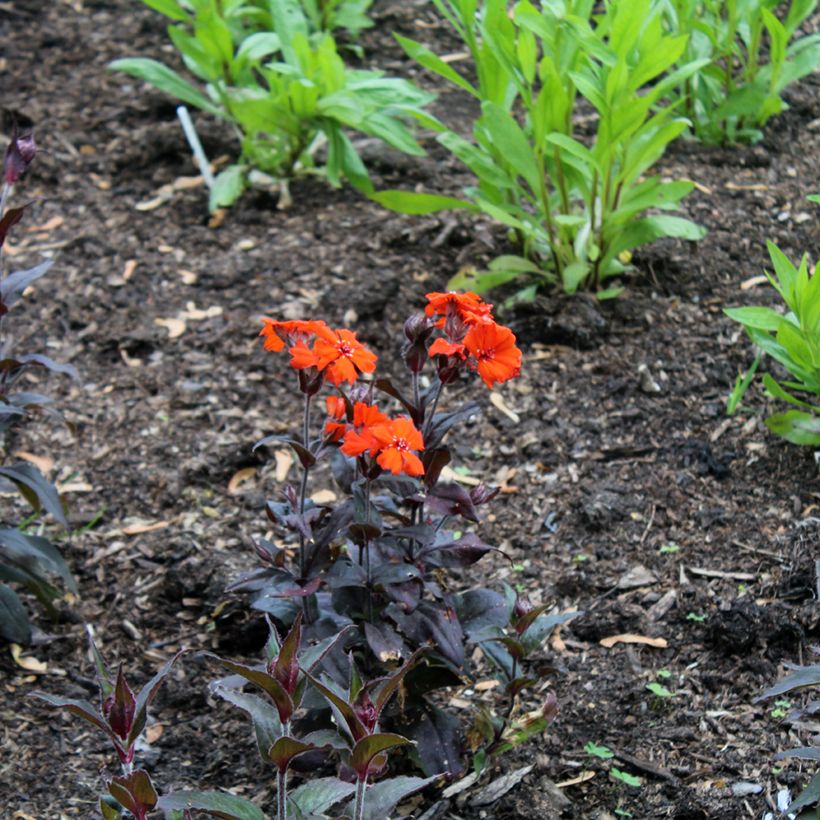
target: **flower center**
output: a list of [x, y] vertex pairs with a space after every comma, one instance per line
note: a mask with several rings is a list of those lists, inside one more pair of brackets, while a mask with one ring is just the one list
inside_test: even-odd
[[406, 452], [410, 449], [408, 444], [406, 440], [398, 436], [394, 436], [392, 442], [392, 447], [400, 452]]
[[348, 342], [342, 341], [337, 346], [337, 350], [342, 357], [350, 358], [353, 353], [353, 348]]
[[494, 348], [483, 349], [479, 348], [476, 352], [476, 358], [481, 359], [490, 359], [494, 358], [496, 352]]

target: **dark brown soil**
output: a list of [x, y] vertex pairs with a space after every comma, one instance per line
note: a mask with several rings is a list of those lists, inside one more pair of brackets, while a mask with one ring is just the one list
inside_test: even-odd
[[[236, 656], [255, 650], [259, 636], [241, 602], [224, 594], [228, 581], [255, 564], [249, 538], [264, 532], [263, 502], [277, 493], [273, 459], [251, 454], [253, 441], [296, 425], [296, 402], [286, 389], [284, 361], [263, 352], [255, 339], [260, 314], [351, 323], [387, 361], [399, 349], [401, 320], [463, 265], [480, 266], [505, 247], [503, 231], [451, 215], [407, 219], [385, 211], [346, 188], [336, 192], [313, 180], [293, 185], [294, 206], [283, 213], [265, 195], [247, 195], [216, 230], [208, 226], [204, 188], [181, 188], [158, 208], [139, 210], [163, 186], [196, 173], [169, 99], [105, 68], [111, 58], [138, 54], [170, 59], [160, 16], [127, 0], [16, 0], [0, 3], [2, 106], [35, 129], [42, 150], [21, 195], [38, 198], [9, 248], [15, 268], [53, 254], [57, 264], [16, 316], [21, 349], [43, 350], [79, 368], [81, 386], [50, 379], [45, 387], [65, 410], [71, 428], [42, 425], [21, 433], [13, 448], [52, 457], [68, 498], [74, 535], [63, 546], [82, 593], [58, 623], [39, 622], [47, 636], [27, 654], [47, 665], [41, 675], [19, 667], [7, 649], [0, 656], [4, 753], [0, 765], [2, 817], [91, 817], [108, 753], [103, 740], [74, 722], [48, 715], [27, 695], [35, 689], [92, 698], [84, 625], [90, 622], [105, 653], [145, 678], [178, 647], [217, 647]], [[505, 549], [515, 563], [486, 560], [487, 582], [523, 584], [535, 599], [586, 612], [561, 632], [549, 651], [564, 671], [553, 681], [561, 712], [547, 736], [502, 762], [505, 770], [536, 764], [525, 780], [496, 804], [476, 808], [471, 789], [441, 809], [442, 817], [611, 818], [619, 808], [638, 818], [759, 818], [783, 785], [797, 791], [808, 775], [795, 763], [773, 764], [771, 755], [802, 740], [754, 698], [782, 674], [781, 661], [808, 661], [807, 647], [820, 638], [813, 572], [820, 545], [820, 480], [812, 453], [776, 439], [763, 426], [766, 399], [754, 388], [745, 400], [749, 410], [728, 420], [724, 401], [737, 373], [751, 363], [751, 348], [723, 307], [773, 299], [768, 287], [740, 288], [766, 266], [765, 239], [772, 239], [793, 258], [818, 247], [819, 219], [804, 195], [819, 190], [820, 80], [817, 74], [786, 92], [791, 109], [771, 122], [761, 145], [723, 150], [679, 142], [663, 161], [663, 172], [699, 183], [684, 208], [710, 230], [698, 247], [666, 241], [638, 254], [626, 295], [612, 303], [554, 299], [508, 317], [526, 349], [522, 378], [501, 391], [517, 422], [489, 403], [480, 383], [464, 383], [452, 397], [482, 399], [486, 411], [458, 453], [460, 465], [505, 484], [482, 536]], [[145, 762], [163, 788], [228, 786], [270, 809], [275, 788], [243, 719], [206, 694], [214, 669], [193, 658], [182, 662], [158, 699]], [[389, 36], [396, 30], [457, 51], [426, 6], [379, 2], [376, 28], [364, 38], [368, 61], [418, 77]], [[373, 166], [378, 185], [455, 191], [469, 180], [431, 145], [431, 157], [419, 162], [376, 153]], [[234, 150], [227, 130], [196, 117], [210, 157]], [[665, 639], [667, 648], [622, 643], [605, 649], [600, 640], [623, 632]], [[672, 698], [657, 698], [645, 688], [663, 668]], [[618, 756], [607, 763], [584, 753], [587, 742], [609, 746]], [[464, 109], [457, 96], [445, 95], [437, 106], [445, 119]], [[644, 781], [634, 789], [610, 777], [612, 764]], [[638, 368], [644, 364], [661, 390], [644, 393]], [[578, 781], [559, 790], [571, 804], [562, 810], [550, 784]], [[171, 339], [166, 320], [183, 317], [184, 333]], [[760, 792], [736, 796], [733, 785], [759, 783]], [[246, 467], [249, 478], [230, 494], [229, 480]]]

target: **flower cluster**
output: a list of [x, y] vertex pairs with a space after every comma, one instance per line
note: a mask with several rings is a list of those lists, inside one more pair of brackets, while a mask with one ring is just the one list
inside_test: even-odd
[[444, 384], [453, 380], [464, 365], [477, 372], [488, 388], [518, 376], [520, 372], [522, 355], [520, 349], [515, 345], [516, 337], [510, 329], [496, 323], [492, 315], [492, 305], [483, 302], [477, 294], [470, 292], [458, 293], [454, 292], [444, 293], [434, 292], [427, 295], [428, 304], [425, 309], [426, 316], [435, 321], [435, 326], [444, 332], [444, 336], [436, 339], [429, 348], [427, 352], [430, 357], [436, 357], [439, 377]]

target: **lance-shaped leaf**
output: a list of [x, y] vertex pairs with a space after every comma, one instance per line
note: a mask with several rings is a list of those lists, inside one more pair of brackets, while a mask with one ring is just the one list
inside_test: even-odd
[[[27, 203], [19, 207], [7, 209], [0, 220], [0, 247], [1, 249], [10, 229], [20, 221], [26, 209], [31, 203]], [[0, 289], [0, 315], [4, 314], [8, 308], [3, 297], [2, 289]], [[49, 265], [50, 263], [54, 260], [49, 260]]]
[[[12, 273], [0, 283], [0, 300], [7, 309], [12, 307], [21, 297], [27, 287], [46, 273], [53, 264], [53, 260], [48, 260], [32, 268]], [[2, 233], [3, 225], [6, 221], [9, 214], [19, 211], [22, 217], [22, 211], [26, 206], [22, 208], [9, 210], [0, 223], [0, 246], [5, 235]], [[19, 216], [11, 225], [19, 220]], [[10, 225], [6, 225], [7, 231]]]
[[462, 726], [457, 718], [424, 699], [419, 701], [417, 705], [409, 709], [398, 719], [396, 728], [416, 744], [410, 753], [425, 774], [432, 776], [443, 774], [456, 777], [463, 773], [464, 767], [462, 760]]
[[357, 741], [350, 756], [350, 765], [360, 780], [366, 779], [373, 760], [388, 750], [397, 746], [410, 744], [409, 740], [400, 735], [389, 733], [379, 733], [366, 736]]
[[362, 738], [367, 736], [367, 730], [364, 724], [357, 714], [353, 706], [341, 695], [309, 673], [305, 673], [312, 685], [325, 697], [329, 704], [340, 729], [346, 731], [355, 743]]
[[106, 802], [106, 800], [111, 798], [100, 797], [100, 810], [103, 820], [123, 820], [123, 815], [118, 809]]
[[292, 717], [295, 707], [292, 699], [280, 682], [266, 671], [254, 668], [222, 658], [212, 653], [206, 653], [202, 655], [216, 659], [227, 669], [257, 686], [270, 696], [277, 708], [282, 723], [288, 723]]
[[0, 475], [9, 479], [18, 487], [34, 509], [39, 510], [41, 505], [61, 524], [67, 528], [68, 524], [64, 514], [63, 507], [56, 489], [33, 464], [20, 463], [10, 466], [0, 467]]
[[292, 792], [289, 796], [289, 801], [306, 816], [322, 816], [335, 804], [351, 796], [355, 790], [355, 784], [343, 781], [335, 777], [329, 777], [308, 781]]
[[124, 740], [128, 737], [134, 721], [136, 710], [136, 700], [132, 691], [126, 682], [123, 672], [122, 666], [120, 664], [113, 693], [108, 696], [104, 702], [103, 711], [113, 732]]
[[456, 483], [447, 483], [445, 484], [438, 484], [431, 489], [427, 496], [426, 504], [431, 512], [442, 515], [459, 515], [466, 519], [475, 523], [480, 521], [470, 493]]
[[293, 759], [307, 752], [315, 750], [317, 747], [310, 743], [305, 742], [286, 735], [277, 739], [275, 743], [269, 748], [267, 756], [276, 766], [280, 773], [285, 773]]
[[5, 546], [11, 555], [32, 557], [58, 575], [72, 592], [77, 593], [77, 588], [67, 565], [57, 549], [51, 542], [44, 538], [23, 533], [19, 529], [9, 528], [2, 528], [0, 532], [0, 546]]
[[812, 747], [800, 747], [780, 752], [774, 756], [775, 761], [788, 758], [794, 758], [810, 760], [820, 760], [820, 747], [814, 746]]
[[32, 696], [42, 700], [51, 707], [65, 711], [80, 717], [101, 730], [117, 745], [118, 741], [107, 722], [92, 704], [83, 700], [68, 699], [40, 692], [33, 692]]
[[49, 357], [42, 354], [35, 354], [25, 354], [18, 357], [18, 361], [22, 364], [34, 364], [45, 368], [53, 372], [69, 376], [77, 381], [79, 377], [77, 371], [74, 365], [57, 363]]
[[820, 664], [815, 664], [803, 667], [787, 663], [783, 665], [790, 669], [795, 670], [793, 674], [787, 676], [778, 682], [760, 696], [753, 701], [756, 703], [766, 699], [780, 695], [793, 690], [810, 686], [820, 685]]
[[138, 769], [125, 776], [117, 776], [111, 779], [107, 784], [108, 791], [123, 807], [134, 815], [137, 820], [145, 820], [148, 814], [157, 804], [159, 797], [151, 782], [149, 775], [143, 770]]
[[144, 728], [147, 718], [147, 710], [164, 680], [170, 672], [177, 659], [186, 651], [181, 649], [158, 671], [140, 691], [136, 698], [134, 719], [126, 741], [127, 746], [131, 748], [136, 742]]
[[269, 664], [269, 669], [271, 673], [279, 682], [291, 697], [295, 691], [299, 675], [299, 667], [298, 654], [301, 647], [301, 635], [302, 613], [298, 612], [290, 630], [280, 646], [279, 651], [273, 663]]
[[270, 748], [282, 734], [282, 725], [277, 708], [262, 698], [252, 693], [247, 693], [225, 686], [218, 685], [211, 685], [211, 692], [246, 712], [252, 720], [260, 754], [264, 758]]
[[28, 644], [31, 638], [31, 628], [25, 608], [16, 593], [6, 584], [0, 583], [0, 639], [19, 644]]
[[291, 447], [299, 460], [302, 467], [308, 469], [316, 463], [316, 456], [308, 449], [306, 445], [284, 436], [274, 435], [270, 435], [255, 443], [253, 447], [254, 451], [260, 447], [274, 443], [285, 444]]
[[97, 680], [103, 702], [113, 693], [114, 689], [112, 682], [112, 677], [108, 669], [104, 659], [93, 638], [93, 634], [91, 626], [87, 624], [86, 629], [88, 633], [89, 641], [89, 647], [94, 661]]
[[424, 778], [409, 776], [400, 776], [383, 780], [368, 787], [365, 794], [364, 803], [363, 820], [381, 820], [392, 815], [394, 809], [402, 800], [423, 789], [437, 779], [436, 776]]
[[265, 815], [258, 807], [248, 800], [234, 795], [217, 792], [193, 791], [180, 791], [161, 796], [156, 807], [167, 813], [175, 811], [188, 811], [195, 810], [207, 812], [210, 816], [226, 820], [265, 820]]

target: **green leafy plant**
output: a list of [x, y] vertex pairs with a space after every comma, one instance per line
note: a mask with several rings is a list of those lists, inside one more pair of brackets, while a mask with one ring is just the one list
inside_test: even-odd
[[[219, 4], [212, 0], [183, 4], [174, 0], [152, 0], [148, 4], [172, 19], [168, 32], [187, 70], [201, 82], [199, 86], [164, 64], [148, 58], [127, 58], [114, 61], [110, 67], [145, 81], [184, 102], [231, 123], [241, 146], [238, 161], [219, 172], [210, 193], [210, 209], [233, 204], [247, 187], [251, 178], [279, 184], [282, 192], [281, 206], [288, 201], [286, 182], [300, 173], [319, 173], [336, 187], [345, 179], [363, 192], [373, 190], [366, 168], [346, 132], [347, 128], [376, 138], [401, 151], [417, 156], [424, 153], [413, 137], [407, 121], [414, 119], [433, 124], [434, 120], [422, 110], [433, 98], [403, 79], [385, 77], [381, 72], [347, 69], [331, 33], [311, 33], [310, 21], [298, 3], [271, 2], [268, 7], [275, 29], [250, 33], [244, 25], [246, 7], [235, 3]], [[316, 154], [323, 145], [327, 147], [324, 165], [317, 165]]]
[[[53, 484], [30, 462], [10, 462], [9, 443], [13, 428], [37, 413], [47, 412], [56, 413], [50, 406], [50, 398], [26, 388], [26, 375], [30, 370], [43, 369], [76, 377], [73, 366], [59, 364], [43, 354], [15, 352], [12, 332], [9, 326], [9, 310], [20, 301], [25, 290], [48, 271], [52, 262], [47, 260], [32, 268], [5, 274], [0, 255], [0, 437], [0, 491], [18, 492], [32, 508], [36, 517], [44, 510], [64, 528], [68, 526], [60, 496]], [[13, 585], [31, 592], [51, 614], [55, 614], [53, 602], [61, 593], [52, 581], [58, 577], [68, 590], [77, 593], [76, 587], [67, 565], [55, 545], [46, 537], [28, 533], [6, 521], [0, 530], [0, 638], [17, 643], [28, 643], [31, 637], [31, 626], [26, 609]], [[10, 231], [23, 217], [28, 204], [16, 207], [7, 207], [15, 185], [19, 182], [35, 157], [36, 146], [32, 135], [21, 136], [15, 126], [4, 157], [2, 186], [0, 190], [0, 253]]]
[[596, 744], [590, 741], [585, 745], [584, 750], [587, 754], [604, 760], [611, 759], [616, 755], [606, 746]]
[[793, 0], [785, 4], [777, 0], [668, 0], [665, 4], [665, 21], [672, 33], [689, 35], [687, 45], [680, 64], [705, 60], [706, 64], [695, 74], [684, 79], [669, 100], [676, 104], [682, 103], [682, 110], [692, 122], [692, 132], [697, 139], [710, 143], [759, 140], [766, 121], [786, 108], [782, 95], [784, 88], [820, 67], [820, 35], [816, 34], [795, 39], [800, 26], [816, 9], [818, 0]]
[[[615, 295], [622, 289], [605, 285], [628, 269], [633, 249], [667, 235], [698, 240], [704, 229], [681, 217], [647, 212], [674, 210], [694, 186], [690, 181], [667, 182], [647, 174], [671, 141], [689, 125], [673, 106], [659, 106], [660, 101], [703, 64], [690, 61], [665, 77], [665, 72], [682, 58], [688, 38], [663, 33], [660, 4], [647, 0], [606, 4], [600, 14], [592, 0], [570, 0], [536, 6], [526, 0], [517, 3], [510, 14], [504, 0], [484, 0], [479, 9], [476, 0], [433, 0], [468, 48], [478, 77], [474, 84], [422, 44], [398, 37], [409, 56], [479, 100], [482, 108], [469, 140], [443, 127], [437, 139], [475, 174], [478, 184], [465, 190], [465, 199], [393, 190], [380, 192], [373, 198], [392, 209], [408, 213], [424, 213], [457, 207], [484, 213], [508, 228], [521, 254], [500, 256], [484, 272], [468, 278], [456, 277], [450, 287], [471, 287], [480, 291], [519, 279], [525, 285], [517, 298], [531, 298], [539, 286], [556, 282], [567, 292], [589, 288], [602, 298]], [[590, 140], [574, 131], [581, 97], [595, 109], [595, 134]]]
[[615, 780], [633, 788], [639, 788], [644, 784], [640, 777], [635, 776], [613, 766], [610, 770], [610, 776]]
[[786, 402], [795, 408], [773, 414], [765, 422], [769, 429], [792, 443], [820, 447], [820, 330], [820, 276], [810, 273], [809, 257], [805, 254], [796, 267], [772, 242], [767, 245], [775, 273], [767, 273], [769, 280], [787, 307], [787, 312], [782, 314], [771, 308], [749, 306], [724, 310], [729, 317], [741, 323], [756, 346], [783, 366], [791, 376], [790, 380], [779, 381], [769, 373], [763, 373], [762, 381], [770, 396]]
[[[809, 689], [814, 693], [820, 691], [820, 664], [801, 666], [784, 662], [784, 666], [792, 672], [775, 684], [754, 701], [755, 703], [776, 697], [779, 704], [785, 694], [800, 690]], [[813, 775], [806, 788], [790, 805], [787, 810], [791, 817], [803, 808], [820, 806], [820, 770]], [[787, 758], [795, 758], [799, 760], [816, 761], [820, 760], [820, 745], [800, 747], [775, 754], [775, 761]], [[791, 721], [797, 721], [809, 715], [816, 714], [820, 706], [820, 701], [815, 700], [810, 702], [802, 708], [795, 709], [787, 718]], [[812, 816], [816, 816], [816, 809], [812, 814], [800, 815], [808, 820]]]

